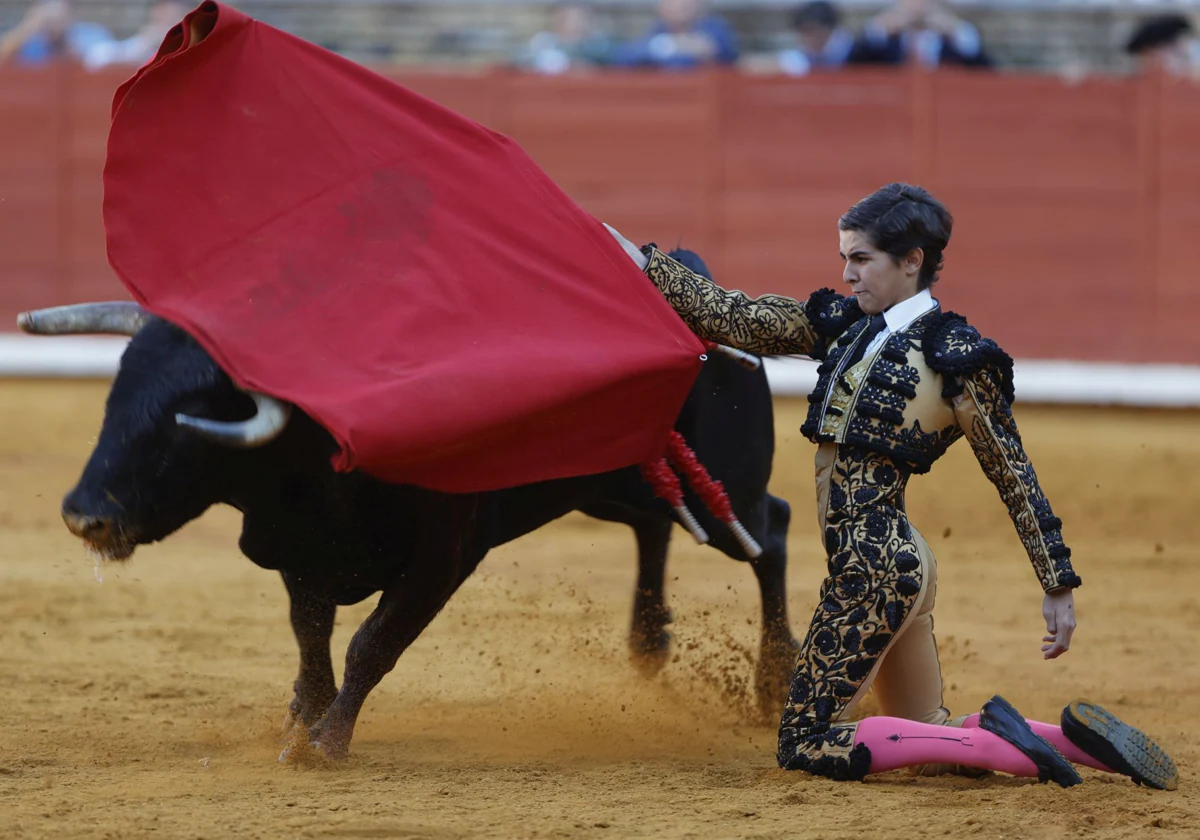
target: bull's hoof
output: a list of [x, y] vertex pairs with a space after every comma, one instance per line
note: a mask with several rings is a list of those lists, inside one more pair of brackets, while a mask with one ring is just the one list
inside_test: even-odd
[[349, 758], [349, 749], [348, 744], [331, 741], [313, 741], [313, 749], [330, 761], [343, 761]]
[[630, 641], [630, 661], [641, 675], [646, 678], [651, 678], [659, 674], [668, 662], [672, 637], [669, 631], [662, 630], [659, 638], [651, 641], [631, 636]]
[[634, 621], [629, 630], [629, 657], [643, 677], [653, 677], [661, 671], [671, 654], [671, 631], [666, 628], [672, 621], [671, 608], [666, 605], [634, 601]]
[[306, 767], [311, 768], [332, 767], [348, 757], [348, 750], [344, 750], [339, 754], [332, 754], [319, 742], [305, 741], [290, 741], [279, 754], [278, 761], [283, 764], [295, 767]]
[[299, 723], [299, 719], [295, 710], [289, 705], [282, 722], [280, 734], [283, 739], [288, 739], [293, 731]]
[[319, 745], [309, 740], [304, 729], [297, 727], [295, 736], [290, 739], [278, 757], [279, 762], [292, 767], [301, 767], [316, 768], [330, 766], [334, 760], [322, 750]]
[[310, 727], [297, 723], [287, 734], [286, 744], [278, 758], [278, 762], [293, 766], [316, 767], [327, 767], [349, 757], [348, 743], [337, 738], [321, 734], [320, 725]]
[[785, 642], [777, 643], [763, 643], [755, 673], [755, 689], [759, 712], [766, 721], [777, 722], [782, 712], [790, 686], [791, 678], [800, 649], [799, 643], [789, 635]]
[[665, 608], [654, 608], [636, 615], [629, 635], [629, 645], [631, 661], [640, 673], [645, 677], [653, 677], [661, 671], [668, 661], [673, 637], [667, 627], [672, 617], [669, 610]]
[[349, 758], [349, 746], [352, 729], [339, 726], [325, 718], [309, 729], [309, 740], [313, 748], [327, 759], [333, 761], [340, 761]]

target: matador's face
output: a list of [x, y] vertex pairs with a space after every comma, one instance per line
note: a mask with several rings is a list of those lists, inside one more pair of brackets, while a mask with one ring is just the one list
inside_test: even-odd
[[863, 312], [869, 315], [875, 315], [918, 293], [919, 272], [924, 257], [918, 248], [899, 260], [876, 247], [862, 231], [839, 231], [840, 253], [845, 264], [843, 279], [849, 285]]

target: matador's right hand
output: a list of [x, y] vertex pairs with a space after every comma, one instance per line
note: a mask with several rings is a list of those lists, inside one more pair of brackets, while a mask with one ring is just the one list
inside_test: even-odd
[[1056, 658], [1068, 650], [1076, 624], [1072, 589], [1066, 589], [1044, 595], [1043, 612], [1048, 635], [1044, 636], [1042, 649], [1045, 660]]

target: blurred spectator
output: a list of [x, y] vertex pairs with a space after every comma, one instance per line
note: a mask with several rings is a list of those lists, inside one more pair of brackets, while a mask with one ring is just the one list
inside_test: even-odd
[[145, 23], [131, 38], [120, 40], [110, 38], [91, 45], [82, 54], [82, 62], [87, 69], [96, 70], [112, 65], [142, 65], [154, 56], [168, 31], [190, 11], [192, 6], [169, 0], [159, 0], [150, 4]]
[[777, 57], [780, 70], [786, 74], [800, 76], [821, 69], [834, 69], [854, 60], [856, 40], [852, 32], [841, 24], [840, 11], [827, 0], [812, 0], [798, 7], [792, 16], [792, 28], [796, 38], [796, 46], [779, 52]]
[[734, 30], [722, 17], [706, 12], [703, 0], [660, 0], [658, 7], [658, 18], [642, 38], [621, 48], [617, 57], [618, 63], [629, 66], [652, 66], [667, 69], [692, 68], [712, 63], [733, 64], [738, 60], [738, 50]]
[[983, 48], [980, 35], [976, 27], [952, 13], [940, 0], [898, 0], [892, 6], [866, 22], [857, 55], [860, 60], [871, 63], [900, 64], [913, 61], [927, 67], [950, 65], [973, 67], [990, 67], [993, 63]]
[[591, 7], [585, 2], [562, 2], [553, 7], [551, 29], [536, 34], [516, 57], [515, 64], [544, 74], [559, 74], [578, 67], [599, 66], [609, 62], [613, 48], [609, 37], [596, 26]]
[[1168, 14], [1145, 19], [1135, 30], [1126, 45], [1126, 51], [1137, 58], [1139, 71], [1145, 73], [1164, 73], [1169, 75], [1194, 77], [1200, 74], [1200, 62], [1197, 58], [1198, 49], [1195, 30], [1188, 18], [1178, 14]]
[[0, 64], [12, 63], [29, 66], [42, 66], [63, 58], [82, 59], [85, 53], [94, 46], [112, 39], [111, 33], [103, 26], [77, 18], [71, 4], [65, 0], [41, 0], [34, 3], [17, 26], [0, 37]]

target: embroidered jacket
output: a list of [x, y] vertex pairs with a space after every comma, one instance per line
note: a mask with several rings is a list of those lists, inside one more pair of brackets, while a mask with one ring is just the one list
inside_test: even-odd
[[803, 302], [773, 294], [752, 299], [740, 291], [726, 291], [648, 244], [646, 273], [691, 329], [702, 338], [763, 355], [807, 355], [821, 362], [802, 432], [811, 441], [854, 444], [881, 453], [915, 473], [926, 473], [957, 439], [966, 437], [987, 477], [999, 491], [1044, 592], [1080, 586], [1061, 535], [1061, 521], [1055, 517], [1026, 454], [1010, 408], [1014, 400], [1012, 359], [992, 340], [982, 337], [963, 317], [934, 307], [850, 366], [846, 364], [869, 322], [855, 300], [823, 288]]

